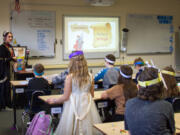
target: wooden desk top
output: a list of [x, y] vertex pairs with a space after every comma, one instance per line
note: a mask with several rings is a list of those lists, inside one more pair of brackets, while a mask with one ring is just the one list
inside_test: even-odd
[[16, 87], [17, 86], [27, 86], [28, 82], [29, 81], [23, 80], [19, 80], [17, 81], [10, 81], [11, 85]]
[[[120, 121], [120, 122], [105, 123], [98, 124], [94, 124], [93, 126], [104, 134], [107, 135], [128, 135], [128, 132], [124, 130], [124, 121]], [[122, 130], [121, 132], [120, 134], [120, 130]]]
[[22, 74], [28, 74], [32, 73], [33, 75], [33, 70], [26, 69], [28, 70], [15, 71], [15, 73]]
[[[11, 85], [16, 87], [17, 86], [23, 86], [21, 87], [26, 86], [28, 85], [28, 81], [26, 80], [18, 80], [14, 81], [10, 81]], [[49, 84], [51, 85], [50, 82]]]
[[[121, 128], [123, 131], [124, 129], [124, 121], [122, 121], [120, 122], [106, 123], [96, 124], [92, 125], [104, 134], [107, 135], [129, 135], [125, 133], [120, 133]], [[180, 131], [180, 113], [175, 113], [175, 119], [176, 133], [178, 133], [179, 135]]]
[[104, 90], [100, 91], [96, 91], [95, 90], [93, 99], [96, 100], [100, 100], [101, 99], [101, 95], [103, 91]]
[[43, 96], [39, 96], [39, 99], [43, 100], [44, 101], [45, 101], [50, 98], [55, 98], [53, 99], [60, 98], [62, 95], [61, 94], [59, 95], [49, 95]]
[[180, 133], [180, 113], [175, 113], [175, 121], [176, 133]]
[[[49, 95], [45, 96], [39, 96], [39, 97], [41, 100], [45, 101], [50, 98], [59, 98], [63, 95]], [[101, 99], [101, 93], [104, 91], [95, 91], [94, 94], [94, 98], [92, 99], [97, 100]]]

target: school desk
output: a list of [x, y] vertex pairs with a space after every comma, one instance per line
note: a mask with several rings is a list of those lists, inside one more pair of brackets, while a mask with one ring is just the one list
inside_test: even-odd
[[[92, 125], [102, 133], [106, 135], [129, 135], [126, 133], [128, 132], [124, 130], [124, 121], [122, 121], [118, 122], [106, 123], [96, 124]], [[180, 133], [180, 113], [175, 113], [175, 123], [176, 131], [176, 135], [179, 135]]]
[[175, 124], [176, 130], [176, 134], [180, 134], [180, 113], [175, 113]]
[[[46, 95], [44, 96], [39, 96], [40, 99], [44, 101], [45, 101], [50, 98], [55, 98], [53, 99], [59, 98], [63, 95]], [[96, 91], [95, 90], [93, 99], [96, 100], [100, 100], [101, 99], [101, 95], [103, 91]]]
[[[16, 94], [24, 93], [24, 89], [27, 87], [28, 83], [28, 81], [24, 80], [20, 80], [16, 81], [10, 81], [13, 91], [13, 113], [14, 117], [13, 126], [16, 130], [17, 129], [16, 122]], [[100, 94], [101, 96], [102, 91], [97, 91], [95, 95], [96, 95], [94, 98], [94, 100], [99, 100], [100, 98]], [[50, 95], [48, 96], [43, 96], [42, 100], [51, 97], [51, 96], [56, 98], [57, 97], [62, 95]], [[59, 110], [57, 109], [55, 109], [55, 112]]]
[[17, 129], [16, 122], [16, 94], [19, 93], [24, 93], [24, 88], [26, 88], [28, 83], [28, 81], [10, 81], [13, 91], [13, 111], [14, 119], [13, 128]]
[[26, 70], [18, 71], [14, 71], [14, 79], [17, 80], [26, 80], [26, 79], [34, 77], [34, 75], [32, 69], [28, 69]]
[[[99, 111], [103, 120], [107, 119], [106, 118], [106, 114], [107, 116], [106, 112], [107, 113], [105, 109], [106, 108], [110, 106], [108, 105], [110, 105], [112, 101], [108, 99], [101, 99], [102, 92], [103, 92], [101, 88], [99, 91], [95, 91], [94, 93], [94, 97], [93, 98], [97, 107], [97, 108]], [[39, 96], [40, 99], [44, 101], [45, 101], [50, 98], [59, 98], [63, 95], [48, 95], [44, 96]], [[115, 105], [112, 110], [115, 111]]]
[[24, 80], [19, 80], [17, 81], [10, 81], [12, 87], [13, 93], [13, 113], [14, 117], [13, 128], [17, 129], [16, 122], [16, 106], [17, 108], [16, 101], [17, 103], [16, 95], [19, 94], [23, 94], [25, 89], [26, 87], [27, 89], [28, 81]]
[[96, 124], [92, 125], [102, 133], [106, 135], [128, 135], [128, 133], [125, 129], [124, 131], [124, 121], [122, 121], [118, 122], [106, 123]]

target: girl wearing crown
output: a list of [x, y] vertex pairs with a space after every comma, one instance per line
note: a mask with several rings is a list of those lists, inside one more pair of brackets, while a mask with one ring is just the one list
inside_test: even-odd
[[93, 128], [93, 124], [101, 122], [100, 117], [98, 113], [94, 102], [92, 98], [94, 94], [94, 88], [93, 79], [92, 75], [88, 72], [88, 68], [86, 60], [82, 51], [75, 51], [69, 55], [70, 62], [69, 65], [69, 73], [66, 78], [65, 83], [64, 94], [58, 99], [49, 99], [46, 101], [50, 104], [59, 104], [64, 102], [63, 109], [63, 113], [59, 124], [56, 130], [55, 135], [61, 135], [59, 134], [66, 135], [95, 135], [99, 133]]

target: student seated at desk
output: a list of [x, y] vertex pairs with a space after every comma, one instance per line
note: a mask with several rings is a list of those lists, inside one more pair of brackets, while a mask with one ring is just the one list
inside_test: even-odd
[[137, 82], [138, 78], [138, 77], [143, 70], [143, 66], [145, 65], [143, 60], [140, 56], [138, 59], [137, 57], [134, 61], [134, 65], [136, 70], [138, 70], [137, 74], [136, 75], [135, 80], [134, 80], [136, 83], [137, 85], [138, 81]]
[[177, 85], [177, 84], [175, 76], [175, 70], [171, 67], [166, 67], [161, 71], [167, 87], [164, 92], [165, 92], [164, 94], [165, 98], [168, 102], [172, 103], [174, 98], [179, 96], [180, 95], [178, 86]]
[[33, 72], [35, 76], [35, 77], [30, 80], [29, 81], [27, 89], [28, 93], [27, 95], [28, 97], [29, 102], [31, 99], [32, 93], [35, 91], [40, 90], [45, 91], [43, 92], [47, 95], [50, 95], [51, 94], [50, 87], [50, 86], [47, 80], [43, 78], [44, 70], [44, 66], [41, 64], [36, 64], [33, 68]]
[[95, 75], [94, 81], [96, 82], [100, 80], [101, 79], [103, 79], [103, 85], [104, 89], [106, 89], [110, 88], [110, 86], [117, 84], [119, 75], [119, 69], [114, 67], [115, 60], [115, 56], [111, 54], [107, 54], [109, 55], [106, 55], [105, 60], [105, 64], [106, 68], [102, 69], [100, 72]]
[[133, 71], [131, 67], [127, 65], [124, 65], [120, 67], [120, 74], [118, 82], [118, 84], [109, 89], [108, 89], [102, 93], [101, 97], [104, 99], [110, 98], [111, 100], [114, 99], [115, 99], [116, 109], [115, 115], [111, 117], [109, 121], [113, 122], [116, 121], [120, 121], [124, 120], [124, 116], [125, 104], [128, 99], [132, 98], [137, 96], [137, 88], [136, 84], [132, 81], [132, 77]]
[[145, 68], [139, 76], [138, 81], [138, 89], [139, 87], [138, 96], [135, 98], [131, 99], [127, 101], [125, 111], [125, 129], [130, 131], [130, 135], [174, 135], [175, 133], [175, 125], [173, 109], [171, 104], [164, 100], [163, 99], [163, 83], [161, 82], [162, 78], [159, 78], [157, 69], [150, 67], [152, 68]]

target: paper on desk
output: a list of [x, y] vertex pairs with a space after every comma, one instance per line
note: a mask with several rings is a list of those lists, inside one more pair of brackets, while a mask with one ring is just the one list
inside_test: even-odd
[[58, 74], [53, 74], [51, 75], [44, 75], [43, 77], [49, 81], [52, 81], [52, 78], [56, 76], [58, 76]]
[[28, 71], [32, 71], [32, 68], [27, 68], [24, 70]]
[[20, 84], [24, 85], [28, 84], [28, 81], [21, 81]]

